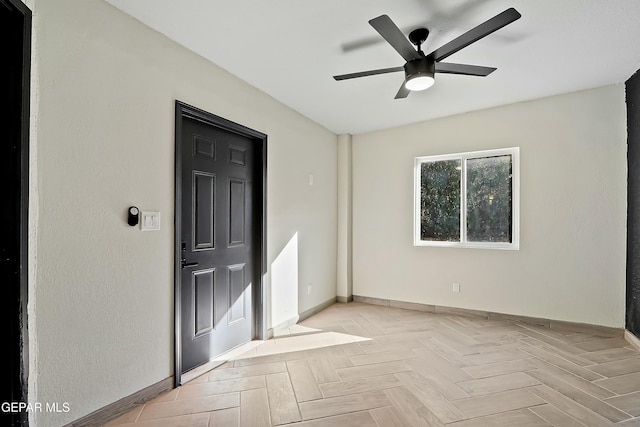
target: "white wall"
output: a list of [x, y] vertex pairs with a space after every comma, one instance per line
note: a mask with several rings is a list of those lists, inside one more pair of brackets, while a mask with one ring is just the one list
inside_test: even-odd
[[[624, 85], [616, 85], [425, 122], [353, 137], [353, 229], [354, 295], [514, 314], [624, 328], [626, 229], [626, 122]], [[520, 146], [521, 198], [521, 238], [519, 251], [507, 251], [413, 246], [413, 161], [416, 156], [442, 154], [507, 147]], [[461, 283], [461, 293], [452, 293], [452, 282]]]
[[[101, 0], [37, 1], [34, 28], [37, 52], [37, 107], [33, 112], [38, 139], [31, 166], [36, 178], [31, 184], [35, 210], [31, 211], [34, 239], [30, 262], [35, 267], [31, 279], [30, 308], [30, 401], [70, 403], [70, 413], [35, 413], [36, 426], [63, 425], [173, 374], [173, 249], [174, 103], [177, 99], [268, 134], [268, 264], [296, 261], [297, 278], [271, 276], [270, 290], [280, 290], [283, 285], [298, 286], [298, 298], [270, 313], [272, 320], [283, 310], [295, 315], [336, 296], [336, 178], [337, 136], [217, 67], [130, 18]], [[131, 205], [162, 212], [162, 231], [143, 233], [126, 225], [126, 208]], [[281, 252], [295, 236], [298, 252], [289, 259], [278, 261]], [[308, 185], [308, 174], [314, 174], [314, 186]]]

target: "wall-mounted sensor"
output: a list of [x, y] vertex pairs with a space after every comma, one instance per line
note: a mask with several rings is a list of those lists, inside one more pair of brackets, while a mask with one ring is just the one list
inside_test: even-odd
[[139, 209], [134, 206], [130, 206], [128, 210], [128, 224], [131, 226], [135, 226], [138, 224], [139, 220]]

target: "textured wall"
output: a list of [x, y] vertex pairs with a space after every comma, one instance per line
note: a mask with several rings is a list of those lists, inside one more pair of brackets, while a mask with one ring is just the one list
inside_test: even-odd
[[640, 72], [636, 72], [626, 83], [627, 121], [628, 143], [628, 214], [627, 231], [628, 235], [627, 248], [627, 301], [626, 328], [640, 337]]
[[[31, 378], [30, 399], [41, 402], [69, 402], [69, 413], [35, 413], [36, 426], [60, 426], [173, 375], [173, 290], [174, 106], [177, 99], [268, 134], [267, 253], [269, 271], [291, 239], [297, 238], [297, 284], [302, 289], [286, 308], [293, 316], [336, 296], [337, 136], [214, 65], [127, 16], [102, 0], [36, 1], [37, 95], [38, 105], [34, 112], [38, 138], [31, 169], [38, 174], [31, 187], [39, 205], [31, 212], [36, 238], [31, 261], [37, 267], [32, 281], [30, 330]], [[145, 233], [126, 224], [126, 210], [129, 205], [162, 213], [162, 230]], [[278, 277], [270, 277], [270, 290], [278, 290], [283, 286]], [[308, 185], [308, 174], [314, 173], [314, 186]]]
[[[626, 238], [626, 127], [623, 85], [615, 85], [496, 108], [355, 136], [353, 140], [353, 217], [354, 295], [466, 308], [618, 327], [624, 327]], [[414, 157], [508, 147], [520, 146], [520, 251], [511, 251], [413, 246], [413, 165]], [[452, 293], [453, 282], [460, 284], [461, 293]]]

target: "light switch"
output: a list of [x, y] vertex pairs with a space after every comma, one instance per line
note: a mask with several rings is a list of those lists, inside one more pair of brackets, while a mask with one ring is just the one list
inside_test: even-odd
[[141, 212], [141, 220], [140, 222], [142, 231], [149, 231], [160, 230], [160, 212]]

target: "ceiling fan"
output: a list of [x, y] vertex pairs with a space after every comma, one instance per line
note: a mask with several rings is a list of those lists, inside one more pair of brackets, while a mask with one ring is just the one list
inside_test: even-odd
[[405, 79], [394, 99], [406, 98], [411, 91], [425, 90], [433, 85], [435, 81], [434, 77], [435, 73], [443, 73], [485, 77], [497, 69], [497, 68], [464, 64], [440, 62], [444, 59], [473, 43], [520, 18], [521, 14], [512, 7], [504, 11], [435, 50], [427, 55], [422, 51], [421, 46], [426, 40], [429, 34], [429, 30], [425, 28], [419, 28], [412, 31], [409, 35], [409, 41], [388, 15], [382, 15], [370, 20], [369, 24], [407, 61], [404, 66], [365, 71], [334, 76], [335, 81], [345, 80], [374, 75], [405, 71]]

